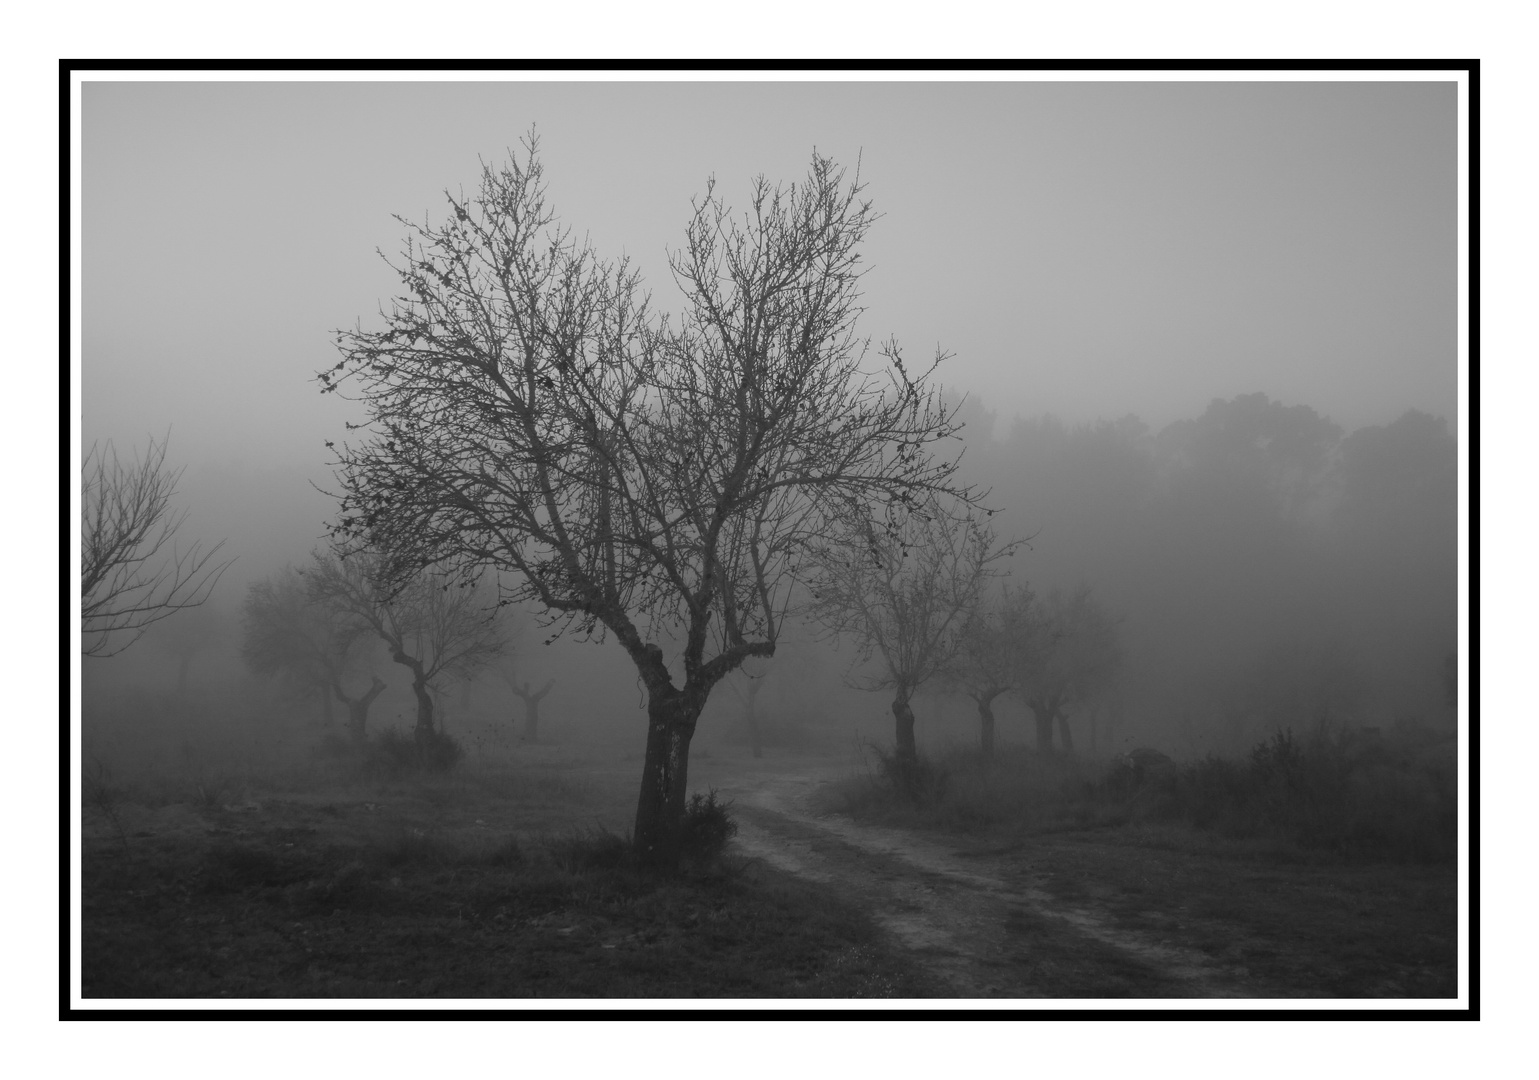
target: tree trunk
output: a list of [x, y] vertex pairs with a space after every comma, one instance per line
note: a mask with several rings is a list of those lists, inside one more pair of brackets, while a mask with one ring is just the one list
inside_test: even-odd
[[1097, 704], [1090, 709], [1087, 718], [1090, 752], [1093, 758], [1098, 752], [1098, 744], [1097, 721], [1101, 706]]
[[419, 677], [414, 680], [412, 688], [417, 702], [417, 714], [415, 736], [419, 739], [431, 736], [435, 731], [435, 716], [434, 703], [426, 682], [421, 680], [421, 668], [417, 665], [413, 673]]
[[896, 721], [895, 730], [895, 746], [897, 759], [901, 767], [909, 769], [916, 765], [918, 760], [915, 732], [915, 718], [910, 702], [909, 692], [904, 688], [899, 688], [891, 707]]
[[979, 710], [981, 724], [980, 729], [980, 744], [982, 754], [986, 757], [992, 757], [995, 747], [995, 719], [992, 709], [992, 697], [980, 696], [975, 699]]
[[434, 704], [428, 687], [426, 674], [419, 660], [398, 650], [392, 653], [393, 661], [409, 668], [413, 675], [412, 689], [417, 702], [417, 716], [414, 736], [419, 742], [435, 733]]
[[763, 747], [761, 734], [757, 719], [756, 713], [751, 703], [747, 711], [747, 723], [751, 742], [752, 754], [753, 758], [763, 758]]
[[178, 683], [177, 693], [180, 698], [186, 698], [188, 674], [193, 657], [191, 651], [183, 651], [180, 656], [179, 660]]
[[509, 680], [510, 689], [526, 704], [526, 720], [524, 740], [531, 743], [538, 742], [539, 724], [538, 704], [554, 686], [555, 680], [551, 679], [538, 691], [531, 691], [529, 683], [515, 684]]
[[329, 686], [322, 685], [317, 688], [320, 696], [324, 723], [329, 731], [334, 722], [334, 713], [332, 703], [331, 690]]
[[756, 700], [763, 680], [752, 680], [746, 693], [745, 716], [750, 736], [753, 758], [759, 758], [763, 756], [762, 739], [757, 717]]
[[1036, 739], [1036, 747], [1039, 753], [1050, 753], [1054, 750], [1053, 741], [1053, 723], [1055, 711], [1042, 701], [1033, 701], [1029, 703], [1032, 710], [1035, 723]]
[[677, 868], [681, 852], [682, 830], [686, 802], [689, 747], [703, 703], [703, 695], [669, 689], [651, 692], [648, 704], [648, 734], [643, 774], [634, 830], [635, 851], [644, 866], [671, 872]]
[[1073, 753], [1074, 749], [1073, 741], [1069, 723], [1069, 715], [1061, 710], [1058, 714], [1059, 733], [1063, 750], [1068, 753]]
[[366, 740], [366, 727], [368, 712], [373, 702], [386, 687], [385, 683], [375, 677], [369, 691], [359, 698], [348, 701], [349, 713], [349, 730], [354, 741], [361, 744]]

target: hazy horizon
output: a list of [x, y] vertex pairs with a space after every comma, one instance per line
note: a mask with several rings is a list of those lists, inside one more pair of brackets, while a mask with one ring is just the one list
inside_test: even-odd
[[[119, 83], [83, 85], [83, 442], [109, 438], [125, 453], [169, 429], [193, 536], [244, 536], [254, 552], [314, 543], [331, 505], [310, 486], [329, 479], [325, 446], [357, 412], [320, 392], [313, 374], [334, 362], [331, 330], [373, 318], [395, 283], [375, 249], [394, 257], [406, 231], [391, 215], [441, 217], [444, 190], [474, 187], [481, 159], [496, 163], [536, 125], [552, 203], [563, 221], [607, 258], [631, 257], [664, 312], [678, 306], [665, 255], [681, 243], [691, 202], [712, 175], [733, 206], [744, 206], [753, 176], [798, 183], [814, 149], [859, 172], [881, 217], [866, 243], [864, 335], [897, 338], [912, 363], [949, 350], [937, 381], [1009, 421], [1051, 413], [1071, 422], [1134, 414], [1154, 428], [1201, 414], [1211, 400], [1259, 391], [1288, 404], [1306, 404], [1351, 430], [1419, 409], [1455, 423], [1455, 83]], [[271, 569], [262, 557], [244, 559], [238, 577]], [[280, 513], [242, 500], [285, 495]]]

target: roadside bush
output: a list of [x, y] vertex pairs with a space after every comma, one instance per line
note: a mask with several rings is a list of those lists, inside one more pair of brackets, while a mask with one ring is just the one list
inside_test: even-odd
[[728, 813], [730, 803], [718, 802], [716, 789], [712, 789], [705, 795], [694, 793], [687, 803], [683, 823], [681, 849], [685, 857], [703, 861], [719, 857], [732, 837], [738, 833], [738, 826]]
[[1094, 798], [1097, 769], [1066, 755], [1044, 754], [1022, 747], [1002, 748], [989, 758], [974, 750], [954, 750], [932, 758], [921, 758], [914, 777], [908, 782], [893, 755], [875, 746], [876, 766], [867, 773], [833, 785], [826, 797], [828, 808], [841, 810], [856, 817], [904, 825], [931, 826], [964, 831], [993, 828], [1036, 829], [1105, 823], [1107, 800]]
[[917, 807], [933, 807], [943, 800], [948, 787], [949, 773], [946, 766], [921, 754], [911, 761], [904, 759], [882, 747], [873, 745], [871, 748], [878, 761], [878, 773], [882, 782], [893, 794]]
[[935, 760], [922, 759], [916, 775], [906, 778], [892, 754], [875, 747], [877, 768], [829, 787], [824, 805], [864, 820], [959, 831], [1039, 832], [1140, 822], [1179, 822], [1232, 839], [1270, 839], [1357, 860], [1431, 862], [1451, 860], [1456, 852], [1456, 783], [1451, 744], [1356, 733], [1317, 734], [1306, 739], [1282, 730], [1256, 746], [1247, 757], [1237, 760], [1212, 756], [1180, 766], [1154, 750], [1136, 751], [1107, 763], [1090, 762], [1064, 754], [1040, 754], [1027, 748], [1003, 748], [990, 758], [973, 751], [954, 751]]

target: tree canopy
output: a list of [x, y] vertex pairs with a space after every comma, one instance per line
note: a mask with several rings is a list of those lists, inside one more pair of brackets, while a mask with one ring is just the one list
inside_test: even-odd
[[[395, 269], [403, 290], [381, 314], [384, 328], [340, 332], [341, 359], [319, 378], [327, 392], [347, 387], [369, 412], [358, 441], [338, 449], [339, 542], [390, 552], [384, 578], [397, 582], [428, 566], [491, 568], [503, 574], [509, 600], [532, 601], [561, 629], [613, 634], [634, 661], [649, 696], [649, 747], [636, 833], [639, 848], [667, 862], [683, 807], [688, 740], [711, 687], [750, 656], [772, 656], [809, 541], [822, 533], [833, 508], [848, 499], [887, 500], [898, 514], [929, 490], [955, 490], [954, 464], [931, 453], [957, 426], [893, 342], [880, 349], [882, 371], [867, 370], [868, 343], [856, 335], [862, 243], [876, 215], [842, 169], [815, 154], [805, 182], [782, 187], [757, 179], [746, 213], [735, 214], [708, 183], [669, 266], [685, 301], [677, 321], [657, 314], [628, 261], [606, 262], [556, 222], [532, 137], [522, 158], [484, 169], [475, 195], [449, 195], [445, 220], [414, 225]], [[664, 661], [663, 639], [682, 640], [682, 684]]]

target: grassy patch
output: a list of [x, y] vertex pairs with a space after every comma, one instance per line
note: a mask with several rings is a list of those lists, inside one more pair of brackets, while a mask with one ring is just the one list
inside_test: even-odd
[[1281, 996], [1415, 998], [1456, 996], [1456, 880], [1446, 867], [1387, 864], [1344, 865], [1338, 860], [1288, 860], [1253, 845], [1195, 843], [1192, 834], [1136, 827], [1112, 832], [1068, 833], [1040, 839], [1032, 844], [1032, 862], [1041, 886], [1067, 907], [1092, 907], [1111, 916], [1117, 925], [1153, 940], [1176, 942], [1197, 949], [1258, 987], [1270, 987]]
[[102, 840], [87, 846], [84, 882], [84, 996], [93, 998], [222, 997], [709, 998], [919, 996], [933, 991], [910, 963], [894, 953], [865, 915], [820, 889], [767, 869], [706, 860], [681, 877], [661, 878], [632, 869], [627, 842], [611, 832], [592, 830], [530, 840], [502, 834], [455, 839], [427, 828], [400, 825], [340, 843], [315, 828], [255, 828], [203, 838], [161, 837], [125, 847]]

